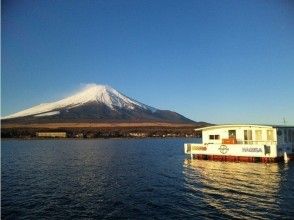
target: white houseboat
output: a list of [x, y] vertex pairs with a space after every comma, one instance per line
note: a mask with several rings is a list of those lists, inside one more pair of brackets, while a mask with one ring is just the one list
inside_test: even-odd
[[254, 125], [218, 125], [196, 129], [196, 131], [202, 131], [202, 143], [186, 143], [184, 147], [185, 153], [191, 155], [191, 158], [198, 159], [229, 161], [263, 162], [275, 162], [283, 160], [294, 159], [294, 126], [276, 126]]

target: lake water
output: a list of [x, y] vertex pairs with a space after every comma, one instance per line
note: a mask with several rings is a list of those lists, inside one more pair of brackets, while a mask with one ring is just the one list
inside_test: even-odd
[[94, 219], [224, 219], [293, 219], [294, 213], [294, 162], [286, 164], [240, 163], [191, 160], [183, 154], [183, 143], [200, 141], [196, 139], [157, 139], [114, 139], [70, 140], [2, 140], [2, 191], [1, 195], [2, 205], [2, 219], [79, 219], [83, 218]]

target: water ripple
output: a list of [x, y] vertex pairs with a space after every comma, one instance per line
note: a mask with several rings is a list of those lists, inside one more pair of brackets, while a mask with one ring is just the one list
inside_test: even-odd
[[[186, 160], [184, 164], [184, 173], [186, 181], [186, 187], [194, 193], [201, 194], [203, 201], [215, 211], [215, 212], [223, 214], [230, 218], [243, 219], [252, 219], [253, 215], [255, 219], [261, 219], [276, 218], [277, 216], [281, 216], [285, 217], [289, 216], [289, 209], [287, 213], [283, 213], [278, 200], [280, 191], [283, 190], [282, 185], [285, 183], [282, 177], [281, 165], [277, 164], [268, 164], [217, 162], [212, 161]], [[286, 198], [286, 202], [291, 203], [292, 193]], [[201, 183], [201, 187], [199, 187], [199, 183]]]
[[113, 140], [84, 140], [80, 141], [66, 140], [24, 141], [2, 141], [2, 176], [1, 219], [139, 219], [279, 219], [291, 219], [294, 214], [294, 163], [283, 164], [237, 163], [191, 160], [185, 159], [183, 152], [183, 144], [187, 139], [117, 139]]

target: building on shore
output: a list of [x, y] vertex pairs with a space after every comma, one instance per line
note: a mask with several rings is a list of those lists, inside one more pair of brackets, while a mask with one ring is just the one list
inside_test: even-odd
[[149, 135], [147, 133], [133, 132], [128, 134], [130, 135], [128, 136], [134, 137], [138, 137], [143, 138], [141, 137], [146, 137]]
[[66, 132], [36, 132], [36, 137], [43, 138], [65, 138], [67, 137]]

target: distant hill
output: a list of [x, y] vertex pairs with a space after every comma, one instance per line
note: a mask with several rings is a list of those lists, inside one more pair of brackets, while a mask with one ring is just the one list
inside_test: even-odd
[[[158, 123], [181, 124], [193, 124], [197, 125], [198, 123], [191, 120], [175, 112], [167, 110], [161, 110], [149, 106], [139, 102], [122, 94], [116, 90], [108, 86], [102, 85], [91, 85], [82, 91], [74, 95], [56, 102], [41, 104], [33, 107], [2, 118], [2, 124], [34, 124], [57, 123], [144, 123]], [[199, 124], [204, 124], [206, 123], [200, 122]]]

